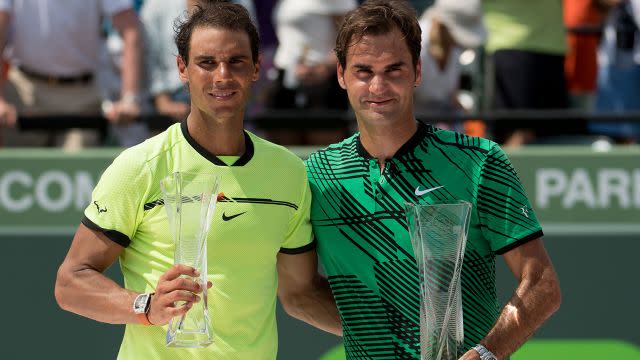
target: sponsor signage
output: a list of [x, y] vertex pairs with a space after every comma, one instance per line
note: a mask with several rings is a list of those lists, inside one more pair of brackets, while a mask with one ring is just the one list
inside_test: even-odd
[[[599, 233], [640, 233], [640, 147], [620, 147], [608, 152], [595, 152], [587, 147], [528, 147], [523, 149], [507, 151], [527, 191], [533, 207], [547, 232], [560, 232], [594, 234]], [[83, 211], [91, 201], [91, 193], [101, 174], [120, 150], [116, 149], [98, 149], [76, 154], [67, 153], [57, 150], [12, 150], [0, 150], [0, 233], [72, 233], [81, 219]], [[308, 148], [295, 148], [296, 153], [305, 158], [312, 149]]]
[[10, 150], [0, 150], [0, 234], [22, 233], [37, 234], [72, 234], [80, 221], [84, 210], [91, 201], [92, 190], [104, 169], [120, 150], [93, 150], [77, 154], [65, 153], [59, 150]]
[[616, 233], [640, 233], [640, 147], [619, 147], [607, 152], [595, 152], [587, 147], [530, 147], [508, 153], [526, 189], [533, 207], [547, 231], [556, 232], [593, 234]]

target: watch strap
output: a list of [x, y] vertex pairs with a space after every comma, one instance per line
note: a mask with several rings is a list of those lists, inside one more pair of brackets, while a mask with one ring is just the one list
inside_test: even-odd
[[140, 313], [136, 315], [139, 322], [140, 323], [146, 326], [154, 325], [149, 321], [148, 316], [148, 314], [146, 313]]
[[497, 357], [483, 345], [481, 344], [476, 344], [473, 348], [480, 356], [481, 360], [497, 360]]

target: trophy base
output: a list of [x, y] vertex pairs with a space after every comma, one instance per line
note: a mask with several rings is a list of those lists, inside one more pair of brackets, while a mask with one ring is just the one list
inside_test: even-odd
[[207, 347], [213, 343], [212, 337], [208, 334], [204, 332], [180, 332], [172, 334], [167, 332], [166, 344], [168, 347], [183, 348], [203, 348]]

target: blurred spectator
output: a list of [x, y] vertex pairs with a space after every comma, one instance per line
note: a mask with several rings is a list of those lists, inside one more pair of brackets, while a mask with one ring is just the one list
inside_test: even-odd
[[260, 33], [261, 49], [277, 46], [277, 38], [273, 24], [273, 10], [278, 0], [259, 0], [254, 3], [257, 22]]
[[[555, 109], [566, 108], [568, 103], [564, 72], [564, 59], [566, 44], [561, 0], [483, 0], [485, 19], [489, 32], [486, 48], [494, 76], [486, 82], [492, 87], [493, 105], [495, 109]], [[531, 142], [538, 136], [572, 133], [579, 130], [584, 124], [566, 121], [553, 123], [541, 121], [501, 120], [496, 122], [492, 132], [496, 141], [508, 145], [518, 145]]]
[[[417, 14], [421, 14], [428, 8], [433, 5], [434, 1], [435, 0], [408, 0], [408, 3], [415, 9]], [[362, 3], [362, 1], [359, 2]]]
[[[17, 115], [52, 115], [75, 114], [98, 115], [102, 106], [95, 79], [101, 36], [101, 15], [110, 16], [115, 27], [122, 35], [124, 44], [122, 74], [122, 84], [119, 98], [105, 115], [112, 124], [132, 121], [140, 112], [139, 81], [140, 63], [140, 39], [138, 21], [130, 0], [66, 0], [62, 2], [51, 0], [0, 0], [0, 45], [9, 62], [8, 81], [2, 86], [4, 93], [0, 100], [0, 124], [15, 128]], [[10, 146], [30, 145], [43, 146], [61, 145], [66, 149], [75, 149], [98, 143], [97, 131], [71, 130], [59, 136], [50, 133], [36, 134], [23, 134], [11, 129], [6, 129], [4, 142]], [[9, 43], [9, 50], [4, 48]]]
[[[145, 58], [145, 63], [149, 73], [149, 89], [157, 113], [169, 116], [178, 121], [184, 120], [189, 112], [190, 101], [187, 87], [179, 79], [176, 62], [177, 51], [174, 40], [174, 23], [177, 18], [186, 14], [187, 9], [207, 0], [145, 0], [141, 12], [141, 18], [145, 31], [145, 39], [148, 52]], [[243, 5], [255, 20], [255, 14], [253, 3], [249, 0], [238, 0], [233, 2]]]
[[270, 73], [273, 78], [277, 77], [277, 72], [273, 62], [278, 43], [273, 21], [273, 13], [278, 0], [259, 0], [254, 3], [256, 12], [256, 17], [260, 35], [261, 51], [260, 76], [258, 80], [254, 82], [253, 87], [247, 107], [245, 126], [254, 132], [258, 132], [266, 138], [268, 134], [264, 134], [261, 129], [256, 129], [254, 121], [258, 118], [260, 122], [259, 115], [264, 113], [266, 103], [272, 91], [274, 81], [270, 77]]
[[176, 62], [177, 50], [173, 41], [175, 20], [185, 14], [187, 9], [187, 3], [194, 4], [196, 0], [145, 0], [140, 15], [144, 30], [146, 51], [145, 62], [149, 78], [149, 89], [157, 113], [170, 116], [177, 121], [184, 120], [189, 112], [189, 106], [190, 102], [187, 88], [179, 79]]
[[425, 11], [419, 19], [422, 32], [422, 49], [421, 53], [422, 67], [422, 82], [418, 86], [415, 92], [415, 104], [417, 113], [454, 114], [472, 109], [465, 109], [457, 97], [460, 88], [461, 66], [459, 59], [464, 49], [477, 48], [482, 45], [486, 37], [486, 31], [482, 19], [480, 0], [438, 0], [433, 6]]
[[[120, 90], [122, 86], [121, 76], [122, 57], [124, 49], [124, 42], [118, 32], [113, 26], [109, 18], [104, 18], [102, 26], [105, 39], [102, 43], [99, 53], [99, 64], [96, 73], [96, 80], [102, 101], [102, 113], [108, 113], [120, 96]], [[114, 146], [129, 147], [137, 144], [150, 137], [151, 133], [148, 126], [145, 122], [138, 121], [122, 123], [109, 123], [107, 135], [103, 142], [104, 146]], [[141, 85], [139, 93], [140, 103], [140, 111], [142, 115], [151, 113], [152, 109], [147, 90], [144, 85], [146, 81], [145, 71], [141, 71], [139, 80]], [[133, 7], [138, 15], [143, 0], [133, 0]]]
[[[273, 109], [309, 108], [346, 110], [348, 106], [346, 94], [338, 85], [336, 75], [336, 59], [333, 51], [337, 28], [346, 12], [356, 7], [356, 0], [280, 0], [274, 9], [274, 22], [279, 44], [274, 58], [275, 70], [271, 77], [275, 82], [266, 102], [266, 107]], [[335, 136], [328, 133], [325, 139], [317, 141], [299, 139], [303, 134], [270, 133], [269, 137], [276, 142], [285, 143], [329, 143], [341, 138], [343, 134], [334, 132]], [[307, 135], [320, 136], [320, 131], [309, 131]]]
[[565, 73], [569, 95], [569, 107], [577, 109], [592, 110], [597, 76], [597, 50], [601, 35], [604, 17], [602, 7], [597, 3], [601, 0], [563, 0], [564, 23], [567, 30], [567, 43], [568, 47], [565, 60]]
[[[599, 112], [613, 112], [636, 111], [640, 110], [640, 33], [638, 28], [640, 17], [640, 0], [623, 0], [621, 1], [608, 1], [614, 5], [607, 18], [603, 36], [598, 54], [599, 67], [598, 84], [595, 109]], [[596, 123], [589, 124], [592, 131], [610, 136], [622, 143], [629, 143], [636, 142], [640, 137], [640, 123], [631, 122], [614, 123], [610, 122]]]

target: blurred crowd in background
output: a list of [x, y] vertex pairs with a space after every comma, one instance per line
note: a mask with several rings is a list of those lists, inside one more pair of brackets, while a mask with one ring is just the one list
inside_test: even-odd
[[[415, 89], [416, 116], [442, 127], [491, 138], [506, 146], [546, 143], [551, 139], [580, 139], [605, 138], [612, 143], [633, 144], [640, 138], [640, 121], [623, 117], [611, 122], [605, 115], [632, 114], [640, 109], [640, 0], [411, 0], [423, 30], [422, 55], [423, 83]], [[0, 147], [57, 146], [71, 151], [91, 146], [132, 146], [163, 129], [153, 121], [183, 121], [189, 112], [189, 93], [178, 77], [173, 31], [176, 18], [184, 17], [199, 0], [0, 0], [0, 47], [2, 51], [0, 98]], [[286, 145], [323, 145], [339, 141], [354, 130], [346, 94], [336, 81], [336, 61], [333, 51], [337, 27], [345, 14], [358, 5], [358, 0], [237, 0], [253, 15], [261, 36], [262, 68], [247, 110], [247, 126], [271, 140]], [[106, 119], [108, 125], [102, 131], [90, 128], [61, 130], [52, 123], [71, 117]], [[34, 130], [28, 124], [36, 118], [46, 125]], [[480, 115], [502, 114], [489, 121]], [[547, 115], [526, 117], [537, 111]]]

